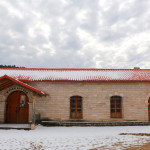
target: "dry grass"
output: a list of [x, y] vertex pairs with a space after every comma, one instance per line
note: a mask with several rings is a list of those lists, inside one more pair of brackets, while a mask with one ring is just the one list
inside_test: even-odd
[[147, 143], [141, 146], [136, 146], [127, 148], [126, 150], [150, 150], [150, 142], [148, 143]]
[[[132, 146], [126, 149], [127, 150], [150, 150], [150, 142], [143, 145], [139, 145], [135, 146], [132, 147]], [[150, 136], [150, 134], [148, 133], [120, 133], [120, 135], [129, 135], [142, 136]]]
[[120, 133], [120, 135], [129, 135], [142, 136], [150, 136], [150, 134], [148, 133]]
[[[127, 148], [123, 147], [124, 150], [150, 150], [150, 142], [146, 143], [142, 145], [136, 145], [132, 146], [131, 144], [131, 146]], [[142, 136], [150, 136], [150, 134], [148, 133], [120, 133], [120, 135], [127, 135]], [[122, 146], [122, 142], [116, 142], [118, 143], [111, 145], [114, 147]], [[98, 147], [90, 149], [91, 150], [96, 150], [105, 149], [105, 146], [101, 146], [103, 147]], [[117, 150], [115, 148], [111, 148], [110, 150]], [[109, 149], [108, 147], [107, 149]]]

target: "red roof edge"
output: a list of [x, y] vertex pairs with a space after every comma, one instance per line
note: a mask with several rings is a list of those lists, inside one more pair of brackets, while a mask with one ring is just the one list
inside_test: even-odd
[[33, 87], [18, 80], [6, 75], [5, 75], [1, 77], [0, 76], [0, 80], [4, 79], [5, 78], [10, 80], [16, 83], [25, 87], [30, 90], [35, 92], [41, 95], [46, 95], [44, 96], [48, 95], [46, 93], [36, 89], [37, 88], [33, 88]]

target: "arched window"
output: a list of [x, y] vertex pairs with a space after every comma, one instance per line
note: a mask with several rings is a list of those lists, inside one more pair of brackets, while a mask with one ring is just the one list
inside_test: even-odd
[[122, 116], [122, 98], [119, 96], [112, 96], [110, 99], [110, 104], [111, 118], [121, 118]]
[[74, 96], [70, 97], [70, 118], [79, 119], [83, 118], [82, 117], [82, 97], [80, 96]]

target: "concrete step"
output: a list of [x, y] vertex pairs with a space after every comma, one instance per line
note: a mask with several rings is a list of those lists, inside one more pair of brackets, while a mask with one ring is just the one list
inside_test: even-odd
[[150, 125], [150, 122], [148, 121], [126, 121], [114, 122], [116, 121], [112, 122], [94, 122], [78, 121], [41, 121], [41, 124], [44, 126], [146, 126]]
[[6, 130], [11, 129], [25, 130], [31, 130], [30, 124], [0, 124], [0, 129], [8, 129]]

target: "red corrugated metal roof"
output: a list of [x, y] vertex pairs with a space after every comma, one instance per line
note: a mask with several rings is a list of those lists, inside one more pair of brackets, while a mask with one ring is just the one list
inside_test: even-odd
[[150, 80], [150, 69], [137, 69], [139, 68], [133, 69], [105, 69], [85, 68], [1, 68], [0, 71], [0, 76], [7, 75], [15, 79], [26, 82], [149, 82]]

